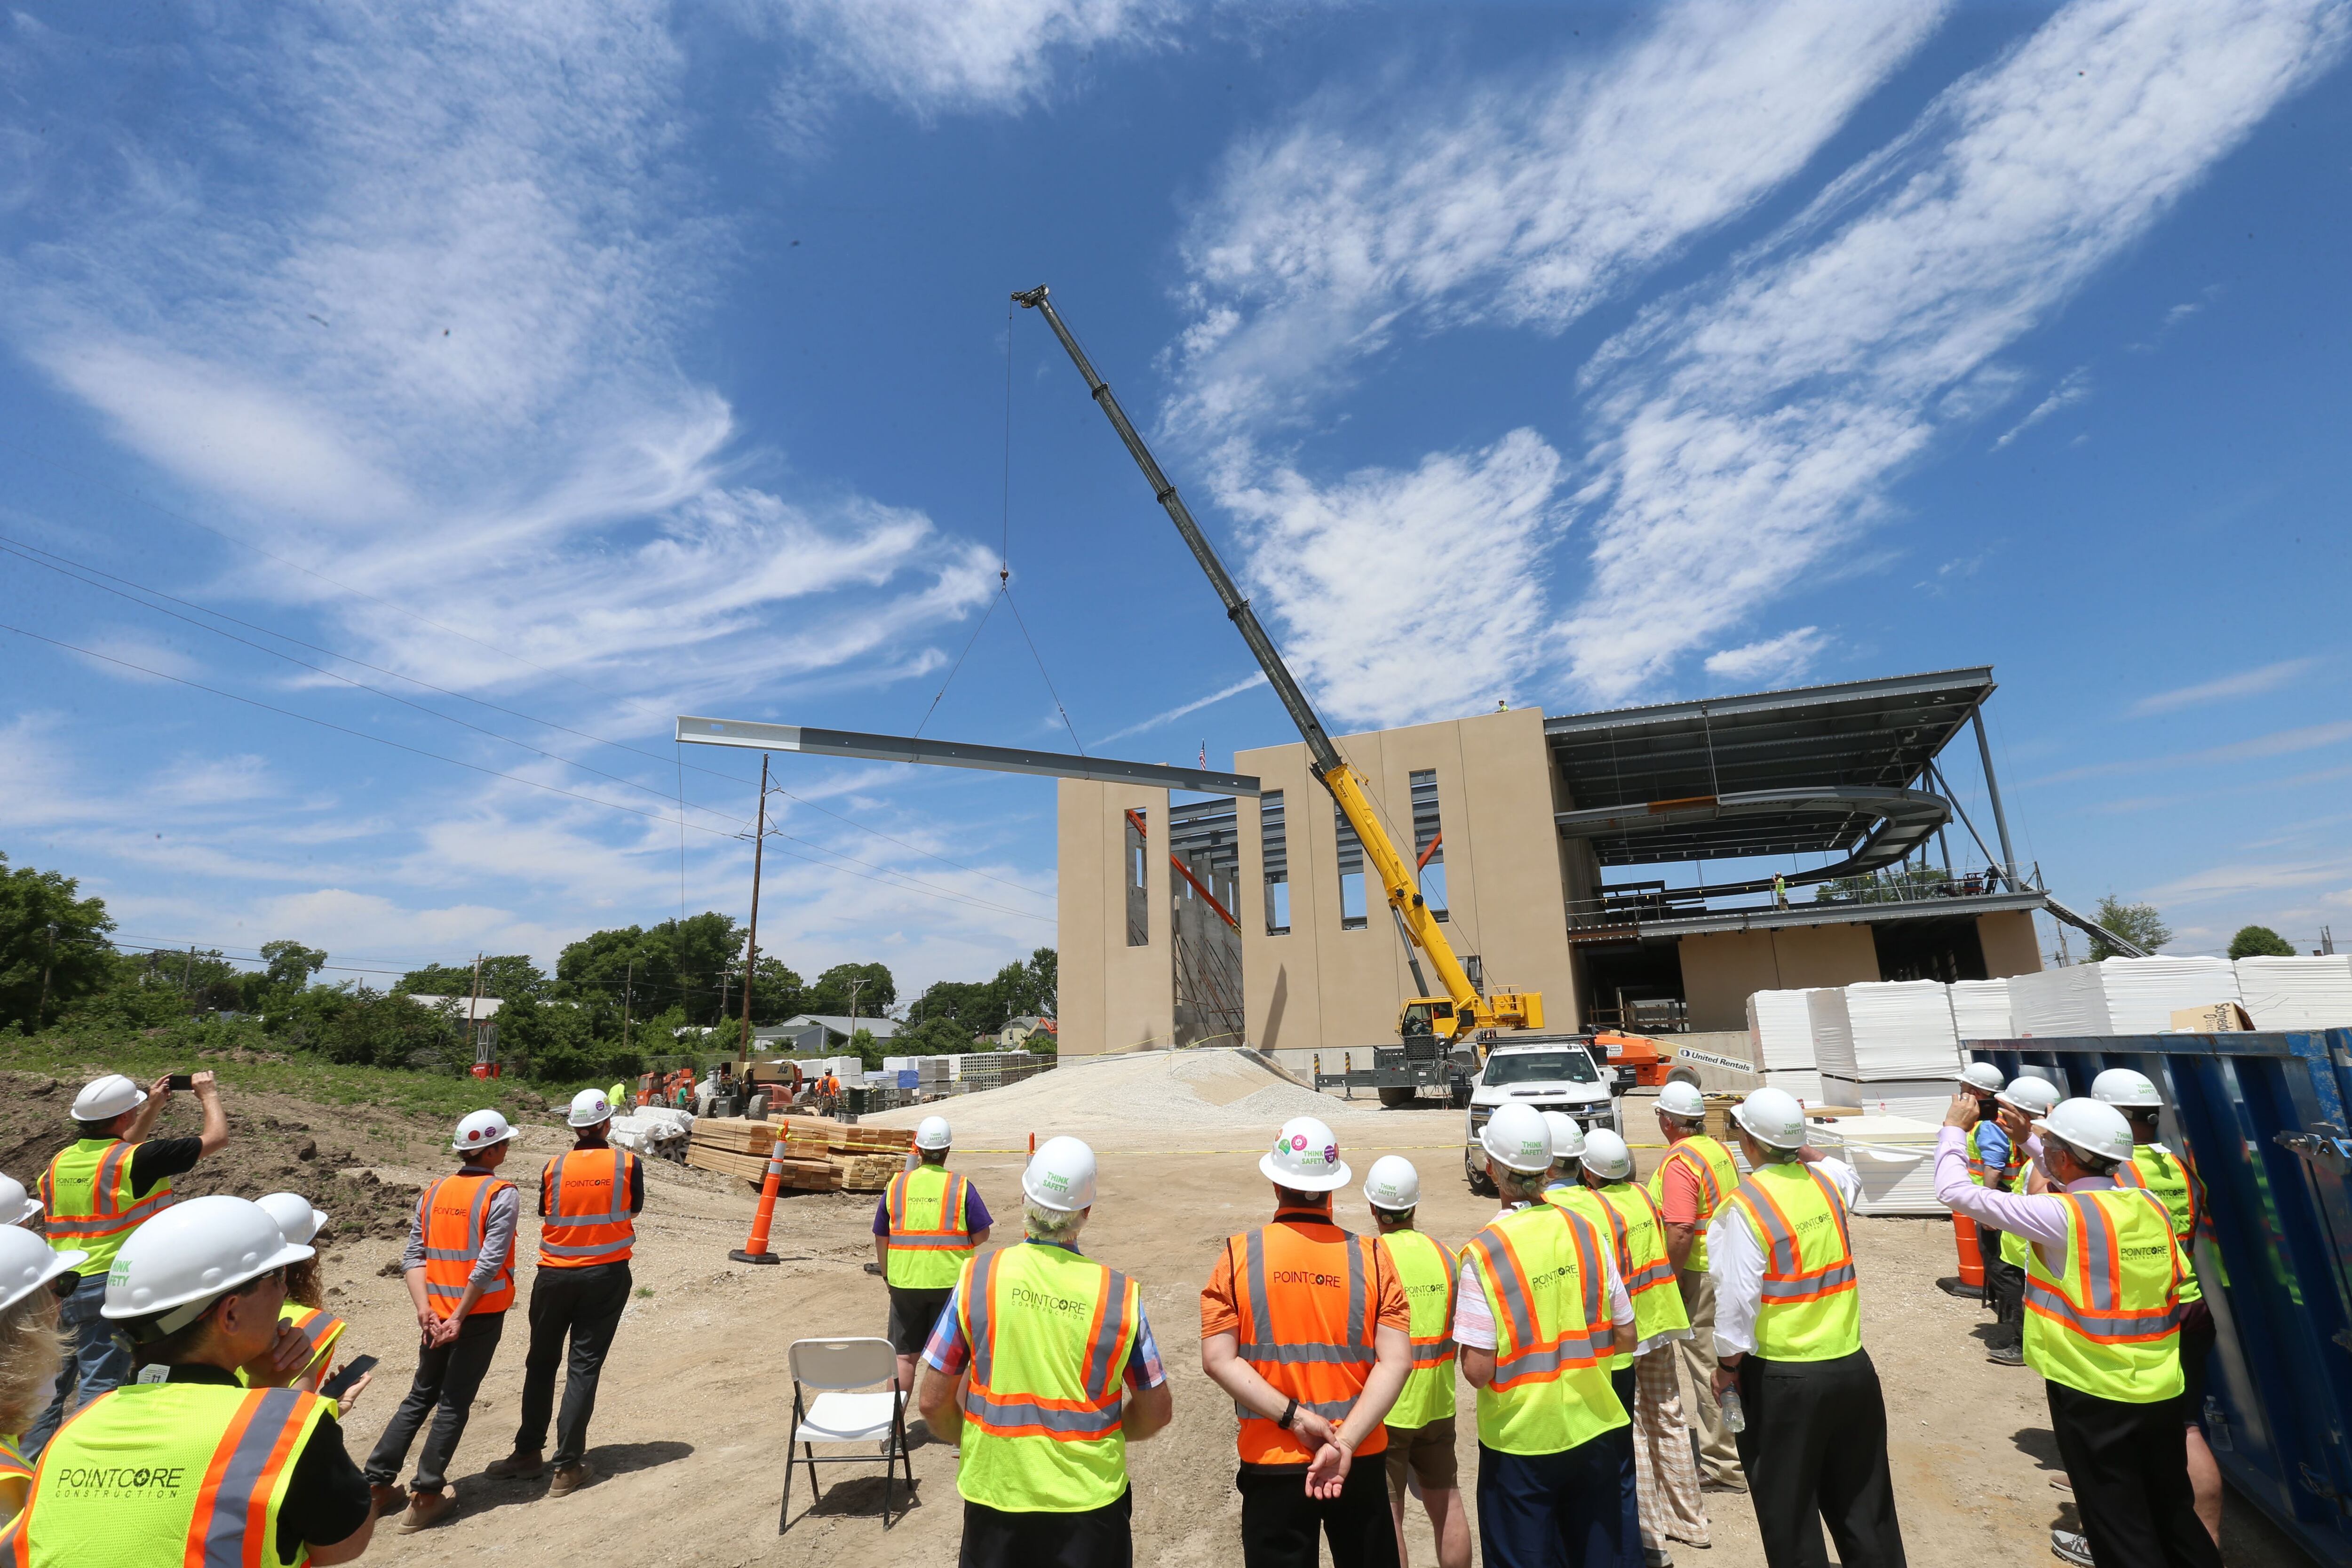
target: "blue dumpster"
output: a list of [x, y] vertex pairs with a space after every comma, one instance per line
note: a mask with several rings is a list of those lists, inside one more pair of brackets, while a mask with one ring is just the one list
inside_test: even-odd
[[2011, 1074], [2032, 1068], [2071, 1095], [2087, 1094], [2097, 1073], [2110, 1068], [2133, 1068], [2155, 1080], [2167, 1101], [2163, 1137], [2193, 1164], [2207, 1190], [2212, 1233], [2197, 1241], [2198, 1268], [2219, 1330], [2204, 1416], [2208, 1439], [2227, 1479], [2323, 1563], [2352, 1568], [2352, 1029], [2309, 1033], [2249, 1033], [1968, 1041], [1967, 1052]]

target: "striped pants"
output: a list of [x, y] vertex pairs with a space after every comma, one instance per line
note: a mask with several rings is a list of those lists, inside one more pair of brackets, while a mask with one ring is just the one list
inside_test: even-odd
[[1709, 1545], [1709, 1526], [1678, 1388], [1675, 1341], [1659, 1344], [1635, 1360], [1636, 1399], [1632, 1412], [1642, 1544], [1648, 1551], [1665, 1551], [1668, 1538], [1696, 1546]]

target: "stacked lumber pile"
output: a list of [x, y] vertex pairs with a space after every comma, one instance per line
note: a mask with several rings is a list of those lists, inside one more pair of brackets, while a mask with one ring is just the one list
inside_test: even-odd
[[696, 1121], [686, 1163], [761, 1184], [778, 1136], [786, 1139], [779, 1186], [790, 1190], [880, 1192], [902, 1167], [913, 1136], [911, 1130], [849, 1126], [814, 1116], [796, 1115], [769, 1122], [737, 1118], [701, 1118]]

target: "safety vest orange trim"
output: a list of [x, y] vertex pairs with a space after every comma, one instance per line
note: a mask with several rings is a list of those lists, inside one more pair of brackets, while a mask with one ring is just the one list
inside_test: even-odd
[[1792, 1224], [1768, 1191], [1754, 1182], [1744, 1184], [1729, 1199], [1746, 1213], [1766, 1243], [1760, 1300], [1783, 1306], [1816, 1300], [1858, 1289], [1844, 1205], [1833, 1185], [1817, 1170], [1807, 1164], [1806, 1171], [1828, 1199], [1840, 1237], [1841, 1256], [1809, 1272], [1801, 1267], [1801, 1254]]
[[306, 1369], [316, 1366], [320, 1359], [330, 1353], [334, 1344], [349, 1325], [344, 1321], [321, 1310], [290, 1305], [284, 1321], [300, 1333], [311, 1351], [310, 1360], [306, 1364]]
[[1563, 1322], [1559, 1335], [1549, 1341], [1540, 1339], [1532, 1305], [1532, 1289], [1507, 1233], [1491, 1227], [1469, 1243], [1482, 1262], [1485, 1276], [1495, 1280], [1502, 1298], [1496, 1317], [1508, 1319], [1511, 1346], [1508, 1355], [1498, 1354], [1490, 1387], [1498, 1393], [1528, 1383], [1556, 1381], [1569, 1370], [1594, 1365], [1613, 1352], [1614, 1329], [1603, 1304], [1599, 1238], [1589, 1221], [1560, 1205], [1548, 1205], [1568, 1226], [1578, 1254], [1582, 1327]]
[[958, 1173], [946, 1172], [947, 1184], [942, 1188], [940, 1211], [934, 1226], [916, 1225], [908, 1213], [908, 1187], [912, 1172], [902, 1172], [892, 1177], [887, 1196], [889, 1247], [919, 1250], [970, 1250], [973, 1245], [966, 1222], [968, 1183]]
[[1709, 1163], [1703, 1154], [1687, 1147], [1685, 1142], [1677, 1142], [1664, 1155], [1664, 1163], [1679, 1161], [1688, 1165], [1695, 1174], [1701, 1202], [1696, 1228], [1703, 1233], [1708, 1221], [1725, 1195]]
[[995, 1271], [1004, 1251], [975, 1259], [968, 1276], [971, 1289], [958, 1303], [965, 1336], [972, 1350], [971, 1371], [959, 1402], [965, 1417], [984, 1431], [1000, 1437], [1043, 1436], [1064, 1442], [1091, 1441], [1109, 1437], [1122, 1428], [1125, 1404], [1123, 1369], [1117, 1353], [1131, 1333], [1139, 1310], [1139, 1292], [1127, 1276], [1108, 1268], [1088, 1329], [1087, 1359], [1082, 1375], [1083, 1398], [1068, 1399], [997, 1390], [993, 1385]]
[[[542, 1221], [538, 1261], [541, 1268], [577, 1268], [626, 1261], [633, 1256], [634, 1216], [629, 1205], [633, 1155], [618, 1148], [572, 1150], [548, 1162], [541, 1177]], [[610, 1185], [604, 1196], [596, 1197], [583, 1168], [577, 1182], [567, 1179], [575, 1163], [601, 1167], [609, 1161]]]
[[175, 1202], [168, 1179], [158, 1183], [145, 1198], [125, 1204], [129, 1193], [130, 1162], [138, 1145], [118, 1139], [101, 1158], [90, 1185], [89, 1210], [62, 1207], [58, 1202], [54, 1179], [57, 1159], [43, 1172], [39, 1184], [46, 1216], [43, 1228], [52, 1243], [104, 1238], [131, 1230]]
[[[1375, 1238], [1341, 1233], [1325, 1212], [1278, 1214], [1276, 1224], [1228, 1239], [1228, 1258], [1239, 1244], [1241, 1267], [1233, 1270], [1239, 1322], [1236, 1352], [1276, 1390], [1334, 1423], [1347, 1419], [1375, 1362], [1379, 1286], [1383, 1267]], [[1344, 1244], [1347, 1305], [1339, 1332], [1324, 1340], [1308, 1339], [1302, 1328], [1286, 1333], [1268, 1275], [1284, 1271], [1280, 1258], [1270, 1270], [1269, 1251], [1288, 1252], [1294, 1247], [1324, 1249]], [[1235, 1401], [1239, 1454], [1244, 1463], [1284, 1465], [1307, 1463], [1313, 1457], [1296, 1435]], [[1385, 1427], [1375, 1427], [1358, 1452], [1362, 1456], [1385, 1450]], [[1289, 1216], [1330, 1233], [1325, 1237], [1298, 1236], [1281, 1221]]]
[[[463, 1297], [483, 1246], [488, 1206], [499, 1192], [514, 1190], [511, 1183], [492, 1175], [452, 1175], [438, 1179], [420, 1194], [419, 1203], [423, 1226], [425, 1288], [431, 1307], [439, 1317], [451, 1316]], [[504, 1311], [514, 1300], [511, 1251], [494, 1283], [477, 1301], [475, 1312]], [[464, 1207], [440, 1205], [439, 1200], [456, 1184], [464, 1184], [473, 1190]]]
[[34, 1468], [25, 1458], [14, 1440], [0, 1436], [0, 1480], [31, 1477]]
[[[2161, 1340], [2178, 1332], [2180, 1311], [2178, 1295], [2181, 1276], [2177, 1245], [2173, 1256], [2173, 1279], [2165, 1307], [2159, 1313], [2131, 1313], [2116, 1308], [2122, 1278], [2118, 1241], [2102, 1209], [2084, 1194], [2055, 1194], [2071, 1206], [2076, 1217], [2070, 1241], [2071, 1264], [2081, 1268], [2087, 1300], [2077, 1302], [2068, 1295], [2063, 1283], [2046, 1283], [2029, 1275], [2025, 1290], [2024, 1307], [2095, 1343], [2130, 1343]], [[2163, 1221], [2166, 1234], [2171, 1234], [2170, 1217], [2158, 1195], [2143, 1187], [2128, 1189], [2143, 1193]]]
[[[2181, 1168], [2189, 1212], [2188, 1234], [2175, 1233], [2185, 1247], [2203, 1228], [2206, 1216], [2203, 1206], [2199, 1201], [2200, 1180], [2193, 1165], [2185, 1155], [2165, 1152], [2164, 1157], [2170, 1159]], [[2117, 1187], [2147, 1190], [2147, 1178], [2133, 1159], [2118, 1162], [2113, 1173], [2113, 1180]]]
[[[1622, 1216], [1605, 1200], [1602, 1205], [1610, 1219], [1615, 1259], [1630, 1299], [1651, 1290], [1676, 1284], [1676, 1273], [1669, 1258], [1664, 1255], [1648, 1266], [1638, 1270], [1633, 1267], [1630, 1251], [1630, 1233]], [[1665, 1223], [1655, 1201], [1640, 1185], [1628, 1182], [1625, 1185], [1649, 1207], [1658, 1236], [1664, 1237]]]

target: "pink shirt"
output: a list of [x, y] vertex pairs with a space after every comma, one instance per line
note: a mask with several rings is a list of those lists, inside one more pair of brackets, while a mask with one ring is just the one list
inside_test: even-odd
[[[2064, 1252], [2069, 1234], [2070, 1207], [2053, 1194], [2032, 1195], [2000, 1192], [1970, 1182], [1962, 1131], [1947, 1125], [1938, 1134], [1935, 1169], [1937, 1201], [1958, 1213], [1996, 1229], [2021, 1237], [2040, 1248], [2045, 1267], [2054, 1275], [2063, 1275], [2066, 1265]], [[2066, 1185], [2068, 1194], [2115, 1187], [2112, 1177], [2084, 1177]], [[2030, 1138], [2025, 1148], [2036, 1167], [2043, 1163], [2040, 1138]]]

